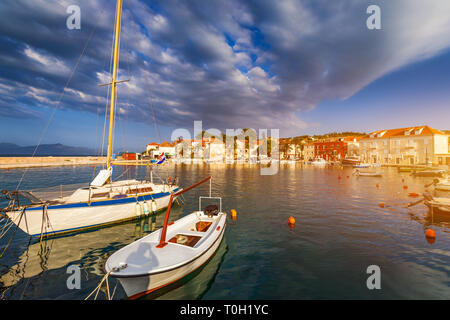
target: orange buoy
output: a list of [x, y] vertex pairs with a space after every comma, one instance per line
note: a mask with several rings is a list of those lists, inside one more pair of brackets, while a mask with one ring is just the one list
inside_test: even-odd
[[341, 176], [338, 176], [338, 180], [342, 179], [341, 178]]
[[425, 236], [428, 238], [434, 238], [436, 237], [435, 232], [433, 229], [427, 229], [425, 233]]
[[291, 216], [290, 216], [288, 220], [288, 222], [290, 225], [294, 225], [295, 223], [295, 218]]
[[376, 187], [379, 188], [379, 184], [376, 184]]
[[171, 178], [172, 179], [170, 175], [168, 178], [168, 182], [171, 182]]
[[385, 205], [384, 203], [380, 203], [379, 205], [382, 209], [383, 207], [384, 209]]
[[237, 213], [235, 209], [232, 209], [230, 212], [232, 219], [235, 220], [237, 216]]
[[411, 197], [415, 198], [419, 197], [419, 194], [415, 193], [409, 193], [408, 196]]
[[347, 177], [348, 178], [349, 178], [348, 174]]

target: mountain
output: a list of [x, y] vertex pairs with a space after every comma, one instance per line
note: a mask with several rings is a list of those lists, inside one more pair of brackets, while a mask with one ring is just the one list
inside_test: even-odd
[[[89, 148], [68, 146], [59, 143], [57, 144], [41, 144], [38, 149], [35, 155], [38, 156], [83, 156], [94, 155], [96, 154], [95, 150]], [[35, 150], [36, 146], [21, 146], [11, 143], [0, 143], [0, 156], [31, 156]]]

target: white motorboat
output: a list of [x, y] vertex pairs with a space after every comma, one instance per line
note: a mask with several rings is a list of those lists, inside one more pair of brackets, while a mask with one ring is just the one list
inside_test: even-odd
[[369, 168], [370, 166], [370, 164], [366, 163], [361, 163], [353, 165], [354, 168]]
[[450, 191], [450, 180], [448, 177], [447, 179], [443, 180], [445, 179], [439, 180], [439, 181], [435, 186], [435, 190], [442, 191]]
[[310, 163], [313, 165], [315, 165], [322, 166], [327, 164], [327, 161], [322, 158], [318, 158], [320, 159], [316, 159]]
[[342, 161], [342, 165], [356, 165], [360, 163], [360, 157], [358, 156], [346, 156]]
[[431, 196], [429, 193], [424, 193], [424, 202], [433, 213], [442, 214], [450, 214], [450, 198], [436, 197]]
[[[122, 5], [122, 0], [118, 0], [116, 8], [116, 21], [112, 75], [110, 99], [108, 146], [106, 162], [106, 169], [101, 170], [92, 182], [84, 187], [77, 189], [67, 196], [60, 195], [55, 197], [40, 197], [32, 192], [20, 190], [2, 190], [3, 197], [10, 202], [7, 207], [0, 209], [3, 214], [25, 232], [32, 236], [47, 236], [93, 228], [137, 218], [142, 215], [157, 211], [167, 207], [172, 194], [180, 190], [178, 186], [164, 183], [160, 184], [153, 183], [153, 178], [149, 180], [132, 180], [112, 181], [113, 165], [130, 165], [130, 161], [118, 161], [113, 158], [113, 142], [114, 120], [116, 100], [116, 85], [123, 81], [117, 81], [120, 32]], [[145, 161], [134, 165], [152, 165], [151, 161]], [[161, 158], [154, 164], [160, 164], [165, 161], [164, 153]]]
[[[214, 255], [222, 240], [226, 226], [226, 213], [222, 212], [222, 203], [221, 198], [215, 197], [199, 197], [199, 210], [192, 213], [170, 224], [169, 219], [172, 198], [167, 211], [163, 228], [158, 230], [147, 236], [128, 245], [111, 255], [106, 262], [105, 269], [110, 276], [118, 279], [129, 298], [134, 299], [166, 287], [183, 279], [205, 264]], [[220, 200], [220, 208], [213, 205], [207, 206], [202, 212], [201, 207], [201, 198], [216, 199]], [[177, 194], [188, 191], [194, 187], [211, 179], [209, 177]]]
[[361, 171], [357, 169], [357, 171], [356, 169], [354, 173], [356, 176], [360, 176], [375, 177], [381, 177], [382, 175], [382, 173], [380, 172], [367, 172]]
[[421, 170], [419, 171], [413, 170], [412, 173], [414, 176], [429, 177], [442, 177], [445, 175], [446, 171], [447, 170], [441, 169], [431, 169], [427, 170]]

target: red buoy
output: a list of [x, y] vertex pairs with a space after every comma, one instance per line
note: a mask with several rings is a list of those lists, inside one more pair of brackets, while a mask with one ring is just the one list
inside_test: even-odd
[[288, 222], [290, 225], [294, 225], [295, 223], [295, 218], [291, 216], [290, 216], [288, 220]]
[[428, 238], [434, 238], [436, 237], [435, 232], [433, 229], [427, 229], [425, 233], [425, 236]]

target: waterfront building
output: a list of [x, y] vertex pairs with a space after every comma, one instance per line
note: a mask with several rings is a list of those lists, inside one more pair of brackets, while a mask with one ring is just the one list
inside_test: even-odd
[[204, 154], [205, 160], [208, 160], [212, 162], [223, 163], [224, 161], [226, 152], [225, 145], [220, 139], [216, 139], [212, 139], [205, 142]]
[[168, 158], [173, 158], [175, 155], [176, 154], [175, 149], [175, 143], [172, 144], [166, 141], [165, 141], [159, 145], [157, 149], [153, 149], [150, 153], [151, 157], [154, 158], [158, 157], [162, 154], [164, 153]]
[[159, 146], [160, 145], [154, 142], [153, 142], [149, 144], [147, 144], [146, 149], [146, 154], [149, 155], [150, 155], [152, 151], [157, 150], [158, 150]]
[[303, 160], [308, 161], [313, 161], [311, 160], [315, 159], [315, 147], [314, 143], [311, 142], [304, 145], [303, 152], [302, 157], [303, 155]]
[[372, 132], [360, 140], [360, 150], [361, 160], [365, 162], [372, 163], [399, 165], [433, 164], [434, 165], [450, 165], [450, 155], [449, 151], [450, 135], [428, 126], [413, 127], [384, 130], [380, 130]]

